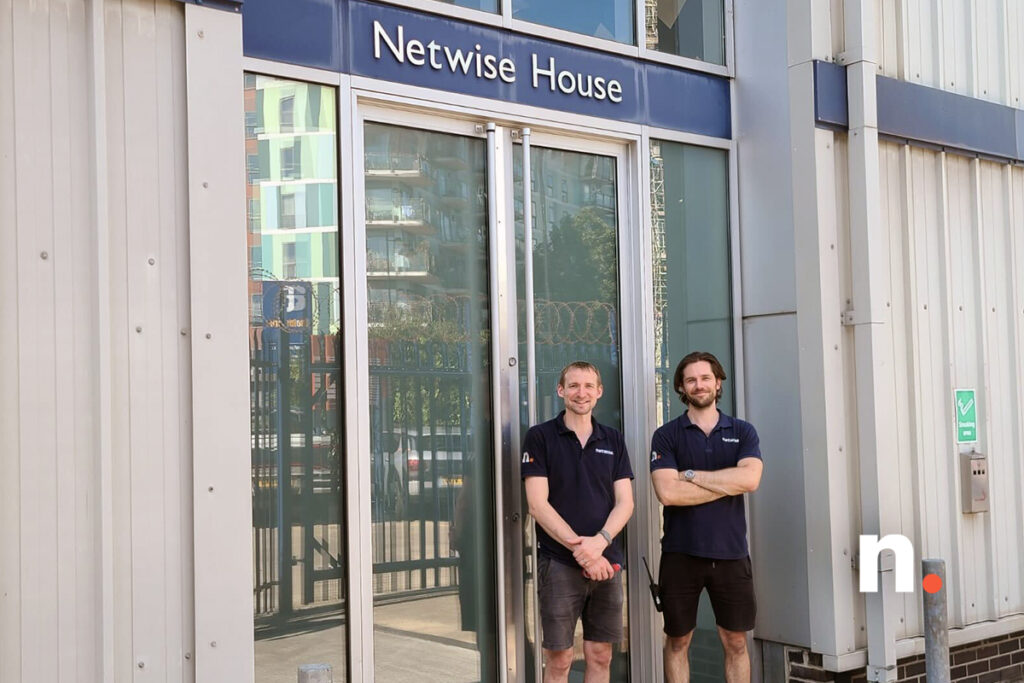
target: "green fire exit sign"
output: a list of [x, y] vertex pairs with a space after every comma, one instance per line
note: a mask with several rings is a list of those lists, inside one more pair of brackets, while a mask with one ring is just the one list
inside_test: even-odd
[[969, 443], [978, 441], [977, 412], [977, 404], [974, 390], [955, 390], [955, 404], [957, 439], [957, 443]]

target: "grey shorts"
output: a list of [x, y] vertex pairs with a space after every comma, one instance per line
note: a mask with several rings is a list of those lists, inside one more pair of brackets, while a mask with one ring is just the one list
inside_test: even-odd
[[538, 580], [539, 604], [543, 637], [542, 648], [549, 650], [565, 650], [573, 647], [574, 634], [577, 623], [582, 616], [584, 640], [594, 642], [616, 642], [621, 640], [623, 632], [622, 606], [623, 602], [622, 573], [617, 571], [613, 578], [605, 581], [593, 581], [584, 577], [580, 566], [570, 566], [541, 555], [538, 559]]

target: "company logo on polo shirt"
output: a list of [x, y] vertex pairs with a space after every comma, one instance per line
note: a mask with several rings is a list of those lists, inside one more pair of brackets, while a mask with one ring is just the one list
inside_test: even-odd
[[533, 463], [534, 459], [532, 458], [528, 452], [524, 452], [522, 457], [522, 461], [521, 462], [525, 464]]
[[614, 455], [614, 452], [610, 450], [598, 448], [594, 450], [598, 453], [609, 455]]
[[722, 441], [728, 443], [739, 443], [741, 439], [737, 438], [732, 438], [722, 437]]
[[651, 456], [651, 462], [654, 462], [661, 459], [662, 458], [661, 454], [655, 451], [652, 451]]

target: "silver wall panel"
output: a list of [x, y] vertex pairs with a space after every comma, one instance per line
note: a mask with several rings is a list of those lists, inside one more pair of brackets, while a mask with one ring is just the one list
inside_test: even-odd
[[[94, 5], [80, 1], [27, 3], [0, 1], [0, 222], [6, 247], [0, 256], [1, 312], [9, 322], [0, 353], [0, 457], [4, 473], [0, 512], [0, 681], [128, 681], [145, 674], [148, 680], [191, 680], [191, 664], [183, 656], [192, 643], [189, 383], [188, 340], [180, 336], [189, 316], [185, 176], [183, 9], [178, 3], [130, 1]], [[109, 207], [109, 219], [98, 225], [99, 206]], [[105, 404], [102, 386], [111, 387]]]
[[[1020, 242], [1024, 241], [1024, 226], [1014, 212], [1020, 201], [1021, 169], [892, 144], [881, 144], [880, 161], [883, 218], [890, 233], [893, 335], [896, 363], [893, 376], [904, 402], [897, 409], [899, 440], [894, 446], [894, 476], [899, 477], [901, 533], [911, 538], [920, 556], [944, 558], [948, 566], [951, 623], [959, 627], [1019, 612], [1024, 608], [1019, 568], [1024, 557], [1024, 499], [1021, 495], [1021, 384], [1024, 377], [1021, 350]], [[958, 456], [974, 447], [988, 455], [991, 475], [990, 512], [968, 516], [960, 511]], [[980, 433], [977, 445], [954, 443], [953, 388], [974, 388], [978, 394]], [[922, 633], [917, 595], [904, 596], [898, 637], [913, 637]]]
[[807, 563], [803, 561], [808, 544], [805, 526], [805, 487], [801, 433], [797, 332], [795, 314], [749, 318], [744, 321], [744, 369], [747, 394], [746, 417], [758, 431], [764, 463], [764, 472], [759, 490], [749, 496], [749, 529], [758, 601], [758, 618], [755, 634], [757, 638], [786, 643], [810, 643], [810, 597], [808, 591]]
[[988, 0], [982, 3], [971, 0], [907, 0], [903, 2], [875, 0], [879, 21], [877, 28], [879, 74], [910, 81], [1019, 108], [1024, 91], [1024, 59], [1022, 55], [1024, 40], [1024, 7], [1016, 0]]
[[736, 0], [735, 5], [736, 62], [735, 99], [735, 137], [737, 141], [739, 214], [741, 219], [740, 242], [741, 268], [742, 281], [748, 284], [742, 290], [743, 316], [793, 312], [796, 307], [792, 204], [792, 178], [788, 167], [778, 161], [788, 156], [789, 101], [784, 95], [788, 87], [786, 30], [788, 16], [774, 4], [750, 0]]

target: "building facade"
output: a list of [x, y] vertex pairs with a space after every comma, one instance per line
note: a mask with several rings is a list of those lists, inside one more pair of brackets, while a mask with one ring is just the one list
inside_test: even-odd
[[[921, 557], [944, 558], [955, 681], [1024, 679], [1024, 275], [1024, 9], [1015, 3], [701, 0], [328, 0], [219, 2], [8, 0], [0, 9], [0, 225], [11, 249], [0, 252], [7, 353], [0, 355], [0, 546], [0, 681], [294, 681], [301, 665], [330, 665], [334, 681], [539, 681], [534, 532], [519, 490], [519, 442], [529, 424], [556, 414], [558, 370], [576, 358], [596, 363], [605, 381], [597, 419], [624, 430], [634, 466], [637, 508], [626, 532], [625, 637], [614, 647], [613, 680], [661, 681], [661, 618], [650, 601], [644, 563], [658, 567], [661, 513], [645, 465], [652, 430], [682, 412], [669, 379], [680, 357], [694, 348], [715, 352], [729, 373], [720, 407], [755, 423], [761, 436], [766, 474], [747, 506], [759, 611], [751, 649], [758, 680], [914, 680], [923, 673], [920, 568], [913, 593], [895, 593], [889, 560], [882, 560], [879, 593], [860, 593], [859, 535], [904, 534]], [[702, 606], [692, 658], [695, 680], [721, 681], [721, 654], [709, 605]]]

